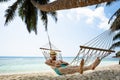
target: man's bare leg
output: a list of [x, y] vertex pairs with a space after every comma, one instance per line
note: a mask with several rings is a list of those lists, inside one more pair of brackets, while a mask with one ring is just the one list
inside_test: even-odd
[[63, 74], [72, 74], [78, 72], [82, 74], [83, 74], [83, 71], [89, 70], [93, 70], [99, 65], [100, 61], [99, 57], [96, 57], [98, 58], [94, 61], [96, 62], [94, 62], [90, 65], [88, 66], [84, 66], [84, 59], [81, 60], [80, 65], [81, 66], [68, 66], [64, 68], [60, 67], [62, 68], [59, 68], [59, 71]]
[[83, 69], [83, 71], [89, 70], [93, 70], [99, 65], [101, 60], [100, 60], [98, 56], [97, 58], [92, 64], [88, 66], [84, 66]]
[[66, 74], [72, 74], [78, 72], [79, 72], [79, 66], [68, 66], [66, 67], [62, 68], [64, 67], [58, 68], [61, 73], [65, 75]]
[[82, 74], [83, 74], [83, 70], [84, 64], [84, 59], [82, 59], [80, 63], [80, 67], [79, 70], [80, 68], [79, 73]]
[[92, 71], [93, 70], [99, 65], [101, 60], [100, 60], [98, 56], [97, 58], [93, 64], [91, 66]]

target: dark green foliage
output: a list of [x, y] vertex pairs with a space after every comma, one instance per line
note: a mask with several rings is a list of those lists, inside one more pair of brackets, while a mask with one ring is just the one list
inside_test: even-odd
[[43, 22], [43, 23], [45, 26], [46, 32], [47, 30], [47, 22], [48, 24], [47, 12], [41, 11], [40, 12], [41, 16], [40, 14], [41, 19]]
[[18, 5], [21, 1], [22, 0], [18, 0], [14, 3], [13, 4], [13, 5], [8, 7], [8, 9], [6, 11], [5, 15], [6, 19], [5, 24], [6, 24], [12, 20], [14, 19], [15, 13], [16, 10]]
[[116, 54], [116, 57], [120, 57], [120, 52], [119, 50]]
[[11, 1], [9, 0], [0, 0], [0, 2]]
[[[120, 40], [120, 7], [112, 16], [109, 21], [110, 24], [110, 22], [113, 18], [115, 15], [115, 18], [110, 28], [112, 31], [118, 31], [118, 33], [114, 36], [113, 40], [116, 41], [116, 40]], [[120, 41], [119, 41], [115, 43], [111, 46], [113, 48], [120, 47]]]
[[[108, 2], [107, 1], [106, 6], [110, 6], [115, 2], [120, 0], [113, 0], [115, 1]], [[96, 8], [100, 6], [101, 6], [101, 4], [97, 4], [96, 7]]]
[[114, 36], [113, 40], [115, 40], [120, 39], [120, 31]]
[[[113, 20], [112, 24], [110, 28], [112, 31], [118, 31], [118, 33], [114, 36], [113, 40], [117, 42], [113, 43], [111, 47], [109, 48], [112, 49], [113, 49], [117, 47], [120, 47], [120, 40], [119, 42], [120, 38], [120, 8], [110, 17], [112, 18], [110, 18], [108, 23], [109, 23]], [[106, 6], [110, 6], [114, 3], [117, 3], [117, 1], [120, 1], [120, 0], [113, 0], [115, 1], [108, 2], [107, 1]], [[95, 6], [97, 7], [96, 8], [101, 5], [99, 4]], [[119, 52], [119, 56], [120, 56], [120, 50]], [[117, 56], [118, 54], [118, 53], [116, 54]]]
[[110, 22], [113, 18], [114, 16], [118, 17], [116, 16], [120, 16], [120, 7], [112, 16], [109, 20], [108, 24], [109, 22], [110, 24]]
[[116, 1], [120, 1], [120, 0], [113, 0], [115, 1], [108, 2], [107, 1], [106, 6], [111, 6], [112, 4], [118, 2]]
[[112, 45], [110, 49], [113, 49], [120, 46], [120, 41], [117, 42], [113, 44]]
[[18, 11], [19, 15], [23, 21], [24, 21], [27, 27], [27, 29], [30, 33], [33, 29], [33, 32], [34, 30], [37, 35], [37, 26], [36, 28], [37, 24], [37, 20], [38, 16], [37, 17], [38, 12], [37, 14], [37, 9], [31, 4], [30, 0], [26, 0], [22, 2], [24, 3], [20, 4], [19, 11], [19, 13]]
[[109, 21], [110, 24], [110, 22], [114, 17], [115, 16], [116, 17], [113, 22], [110, 28], [111, 28], [112, 31], [120, 30], [120, 7], [112, 16]]
[[[16, 0], [15, 4], [14, 2], [13, 5], [9, 6], [7, 10], [6, 11], [5, 15], [6, 19], [5, 24], [7, 24], [12, 21], [15, 17], [15, 14], [18, 9], [18, 11], [19, 17], [25, 22], [28, 32], [34, 31], [37, 35], [37, 25], [38, 17], [39, 17], [38, 14], [38, 10], [40, 14], [40, 19], [42, 20], [44, 25], [45, 25], [45, 30], [47, 30], [48, 19], [48, 15], [51, 15], [55, 21], [57, 21], [57, 17], [56, 12], [46, 12], [39, 10], [35, 7], [33, 6], [30, 0]], [[34, 0], [40, 3], [41, 4], [46, 4], [50, 1], [48, 0]], [[0, 0], [0, 2], [6, 1], [10, 1], [8, 0]]]

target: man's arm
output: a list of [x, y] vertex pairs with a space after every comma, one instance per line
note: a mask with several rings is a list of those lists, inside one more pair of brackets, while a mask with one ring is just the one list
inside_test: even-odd
[[63, 64], [69, 65], [69, 63], [64, 61], [60, 60]]
[[44, 63], [50, 66], [55, 66], [55, 64], [54, 64], [49, 60], [48, 60]]
[[48, 60], [44, 63], [50, 66], [59, 67], [60, 67], [60, 64], [56, 63], [52, 63], [51, 60]]

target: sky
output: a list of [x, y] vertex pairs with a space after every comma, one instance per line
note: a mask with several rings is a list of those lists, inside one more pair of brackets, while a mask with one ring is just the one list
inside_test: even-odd
[[[97, 8], [94, 7], [96, 6], [91, 6], [80, 8], [81, 7], [67, 10], [63, 10], [57, 11], [57, 15], [58, 19], [57, 23], [53, 20], [51, 16], [49, 16], [48, 27], [48, 31], [52, 44], [54, 44], [58, 49], [62, 51], [63, 52], [61, 52], [63, 56], [76, 56], [80, 48], [79, 46], [84, 44], [101, 33], [108, 29], [109, 29], [110, 25], [108, 22], [109, 19], [112, 15], [120, 6], [120, 1], [118, 1], [118, 2], [109, 7], [106, 7], [103, 5]], [[15, 0], [13, 0], [6, 3], [0, 3], [0, 45], [0, 56], [32, 56], [43, 57], [43, 55], [40, 49], [38, 49], [47, 43], [48, 43], [47, 35], [45, 31], [45, 28], [43, 24], [39, 18], [37, 28], [38, 28], [38, 32], [37, 36], [34, 32], [29, 33], [27, 30], [25, 23], [17, 16], [18, 14], [16, 13], [16, 16], [13, 21], [12, 21], [7, 25], [5, 26], [4, 24], [5, 20], [4, 13], [5, 15], [5, 11], [8, 7], [8, 6], [12, 4]]]

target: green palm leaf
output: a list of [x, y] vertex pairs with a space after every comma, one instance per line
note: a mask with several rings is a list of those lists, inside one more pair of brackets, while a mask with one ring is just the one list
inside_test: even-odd
[[[110, 6], [115, 2], [120, 0], [112, 0], [114, 1], [107, 2], [106, 5], [106, 6]], [[96, 8], [100, 6], [101, 6], [101, 4], [97, 4], [96, 7]]]
[[113, 40], [115, 40], [120, 39], [120, 30], [113, 38]]
[[107, 1], [106, 6], [110, 6], [115, 2], [115, 3], [120, 0], [114, 0], [114, 1], [108, 2]]
[[[56, 22], [57, 21], [57, 17], [56, 12], [49, 12], [41, 11], [40, 9], [40, 13], [41, 21], [42, 19], [44, 26], [45, 24], [45, 30], [47, 31], [48, 18], [48, 15], [46, 14], [50, 14], [53, 18]], [[42, 4], [46, 4], [50, 1], [48, 0], [35, 0], [39, 2], [38, 3]]]
[[47, 12], [41, 11], [40, 10], [40, 14], [41, 20], [42, 20], [44, 25], [45, 25], [45, 29], [47, 32], [47, 27], [48, 21]]
[[13, 20], [14, 16], [15, 16], [15, 12], [19, 3], [21, 2], [21, 0], [17, 0], [12, 6], [8, 6], [10, 7], [6, 10], [5, 17], [6, 17], [5, 24], [6, 24], [12, 20]]
[[0, 2], [4, 2], [9, 1], [11, 0], [0, 0]]
[[120, 57], [120, 52], [119, 50], [116, 54], [116, 57]]
[[[40, 9], [40, 17], [42, 21], [45, 26], [45, 30], [47, 31], [48, 18], [47, 13], [49, 12], [41, 11]], [[41, 4], [47, 4], [49, 1], [50, 0], [36, 0]]]
[[52, 16], [52, 17], [57, 23], [57, 16], [56, 12], [49, 12], [48, 14]]
[[120, 7], [112, 16], [109, 20], [108, 24], [109, 23], [113, 20], [114, 17], [116, 17], [112, 24], [110, 28], [112, 31], [115, 31], [120, 29]]
[[33, 32], [34, 30], [37, 35], [37, 16], [38, 18], [37, 13], [38, 15], [37, 10], [31, 3], [30, 0], [26, 0], [24, 1], [23, 1], [19, 8], [19, 12], [18, 10], [19, 15], [21, 18], [25, 23], [27, 27], [27, 29], [30, 33], [33, 29]]
[[112, 18], [110, 18], [108, 23], [110, 23], [110, 22], [114, 17], [115, 15], [116, 17], [120, 16], [120, 8], [110, 17]]
[[[18, 8], [18, 13], [20, 18], [25, 22], [28, 32], [34, 31], [37, 35], [37, 27], [38, 13], [38, 9], [36, 8], [32, 5], [30, 0], [16, 0], [15, 4], [14, 2], [13, 5], [9, 6], [7, 10], [6, 11], [5, 15], [6, 19], [5, 24], [7, 24], [13, 20], [15, 16], [15, 14]], [[48, 18], [48, 14], [53, 17], [54, 20], [57, 21], [57, 17], [56, 12], [46, 12], [39, 10], [40, 12], [40, 17], [43, 22], [44, 26], [45, 24], [45, 28], [47, 31]], [[50, 1], [48, 0], [34, 0], [40, 3], [41, 4], [46, 4]], [[9, 0], [0, 0], [0, 2], [11, 1]]]
[[120, 15], [118, 16], [116, 16], [116, 18], [112, 24], [110, 28], [112, 31], [120, 30]]
[[117, 47], [120, 47], [120, 41], [117, 42], [113, 44], [112, 45], [110, 49], [113, 49]]

